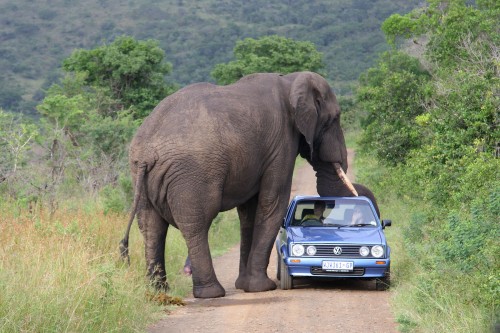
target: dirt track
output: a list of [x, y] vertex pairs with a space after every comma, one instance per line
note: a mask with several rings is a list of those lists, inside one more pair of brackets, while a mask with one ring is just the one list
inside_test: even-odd
[[[248, 293], [235, 289], [234, 284], [238, 274], [239, 248], [235, 247], [228, 254], [214, 259], [215, 270], [219, 280], [226, 290], [226, 296], [218, 299], [200, 299], [186, 298], [187, 306], [178, 308], [152, 327], [148, 332], [155, 333], [185, 333], [201, 332], [205, 333], [262, 332], [361, 332], [384, 333], [397, 332], [397, 327], [389, 307], [390, 292], [376, 292], [374, 282], [366, 281], [341, 281], [327, 282], [303, 280], [294, 280], [294, 290], [277, 290], [259, 293]], [[308, 164], [295, 171], [292, 194], [316, 194], [314, 173]], [[276, 254], [273, 250], [268, 269], [268, 276], [276, 281]], [[350, 168], [352, 172], [352, 152], [350, 152]], [[354, 181], [353, 173], [347, 172], [350, 179]]]

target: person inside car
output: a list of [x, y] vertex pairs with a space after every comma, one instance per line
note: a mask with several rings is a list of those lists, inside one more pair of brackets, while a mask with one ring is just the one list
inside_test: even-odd
[[354, 225], [366, 223], [364, 217], [363, 213], [360, 207], [356, 207], [355, 206], [350, 225]]
[[325, 218], [324, 219], [323, 214], [326, 208], [326, 203], [325, 201], [317, 200], [314, 204], [314, 214], [310, 214], [306, 215], [302, 218], [301, 222], [303, 222], [307, 220], [316, 220], [320, 222], [323, 222]]

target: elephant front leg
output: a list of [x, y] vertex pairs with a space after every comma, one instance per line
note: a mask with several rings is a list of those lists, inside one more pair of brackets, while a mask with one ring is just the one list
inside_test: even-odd
[[243, 289], [247, 292], [259, 292], [273, 290], [277, 288], [276, 283], [267, 276], [267, 268], [269, 263], [269, 259], [272, 249], [273, 244], [269, 247], [262, 241], [253, 242], [253, 247], [249, 257], [249, 260], [247, 269], [246, 284]]

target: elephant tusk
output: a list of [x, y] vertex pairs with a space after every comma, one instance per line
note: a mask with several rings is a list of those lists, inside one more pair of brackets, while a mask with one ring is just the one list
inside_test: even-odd
[[351, 182], [346, 175], [339, 163], [333, 163], [333, 165], [339, 177], [342, 181], [347, 187], [354, 195], [354, 196], [358, 196], [358, 194]]

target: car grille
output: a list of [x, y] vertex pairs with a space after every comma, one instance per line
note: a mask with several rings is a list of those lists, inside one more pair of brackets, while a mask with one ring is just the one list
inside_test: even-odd
[[319, 266], [314, 266], [312, 267], [311, 267], [310, 271], [312, 275], [323, 276], [347, 276], [345, 275], [354, 276], [363, 276], [365, 272], [365, 268], [354, 267], [353, 271], [345, 272], [333, 272], [325, 271]]
[[[324, 257], [347, 258], [368, 258], [372, 257], [371, 254], [366, 257], [362, 257], [359, 253], [359, 248], [360, 250], [361, 245], [315, 245], [317, 251], [314, 257]], [[339, 246], [342, 250], [342, 252], [339, 256], [334, 254], [334, 248]]]

